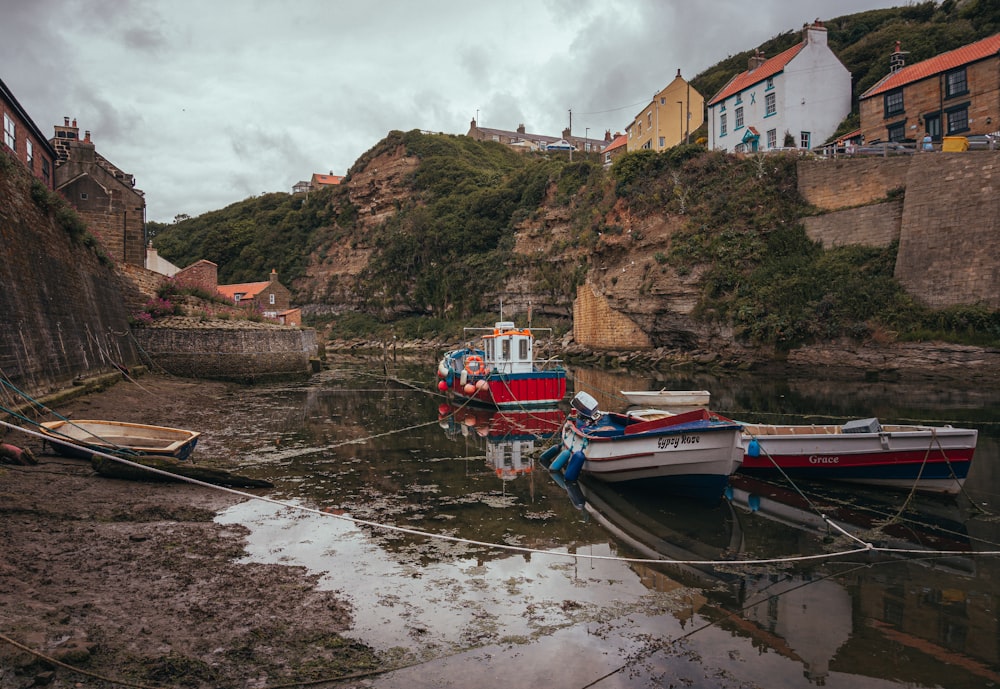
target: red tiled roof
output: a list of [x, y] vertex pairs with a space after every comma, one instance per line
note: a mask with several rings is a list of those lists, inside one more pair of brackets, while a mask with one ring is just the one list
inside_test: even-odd
[[865, 99], [927, 78], [958, 67], [996, 55], [1000, 52], [1000, 33], [990, 37], [900, 69], [889, 74], [859, 97], [859, 99]]
[[217, 291], [227, 298], [235, 300], [236, 293], [242, 294], [241, 299], [254, 297], [266, 288], [271, 282], [254, 282], [252, 283], [245, 283], [222, 285], [217, 285]]
[[328, 185], [339, 185], [343, 179], [343, 176], [331, 175], [314, 173], [311, 180], [313, 184]]
[[608, 144], [604, 150], [604, 152], [610, 152], [619, 148], [627, 145], [627, 136], [624, 134], [619, 134], [612, 142]]
[[747, 70], [737, 75], [732, 79], [709, 101], [708, 106], [713, 105], [747, 88], [781, 72], [787, 65], [802, 49], [806, 45], [804, 41], [769, 59], [752, 71]]

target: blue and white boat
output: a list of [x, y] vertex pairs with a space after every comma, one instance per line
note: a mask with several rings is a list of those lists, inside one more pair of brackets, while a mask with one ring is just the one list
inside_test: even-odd
[[721, 498], [729, 477], [739, 468], [744, 452], [742, 428], [740, 424], [705, 409], [699, 409], [677, 414], [667, 412], [635, 414], [601, 413], [593, 396], [580, 391], [571, 402], [575, 412], [562, 426], [560, 451], [550, 463], [550, 470], [565, 470], [566, 480], [576, 480], [581, 472], [595, 479], [607, 482], [644, 481], [656, 480], [672, 492]]

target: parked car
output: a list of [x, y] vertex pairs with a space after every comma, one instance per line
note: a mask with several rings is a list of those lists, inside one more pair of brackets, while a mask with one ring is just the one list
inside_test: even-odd
[[982, 135], [970, 135], [966, 137], [968, 144], [968, 150], [992, 150], [996, 147], [995, 138], [987, 134]]
[[855, 149], [855, 154], [870, 155], [880, 155], [884, 156], [891, 155], [904, 155], [916, 153], [916, 145], [897, 142], [881, 142], [879, 143], [872, 143], [860, 146]]

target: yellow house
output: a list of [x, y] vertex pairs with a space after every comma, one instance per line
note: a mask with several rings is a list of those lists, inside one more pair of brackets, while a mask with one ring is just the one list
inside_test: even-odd
[[679, 68], [675, 79], [654, 96], [653, 100], [644, 108], [626, 128], [628, 151], [647, 149], [659, 151], [690, 141], [691, 133], [698, 129], [704, 122], [704, 97], [681, 77]]

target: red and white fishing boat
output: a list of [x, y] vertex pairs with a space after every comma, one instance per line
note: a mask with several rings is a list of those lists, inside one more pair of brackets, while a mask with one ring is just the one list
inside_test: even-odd
[[534, 357], [535, 335], [530, 328], [518, 329], [513, 322], [500, 321], [492, 328], [465, 328], [466, 334], [481, 333], [476, 347], [471, 342], [462, 348], [446, 352], [438, 366], [438, 389], [456, 398], [504, 409], [512, 409], [555, 405], [566, 396], [566, 371], [557, 359], [536, 361]]
[[845, 481], [951, 495], [960, 492], [972, 463], [978, 436], [977, 429], [917, 425], [881, 424], [875, 418], [854, 421], [841, 425], [772, 425], [743, 423], [743, 430], [746, 449], [740, 471], [751, 475], [768, 476], [784, 475], [792, 479], [812, 480], [817, 479]]

